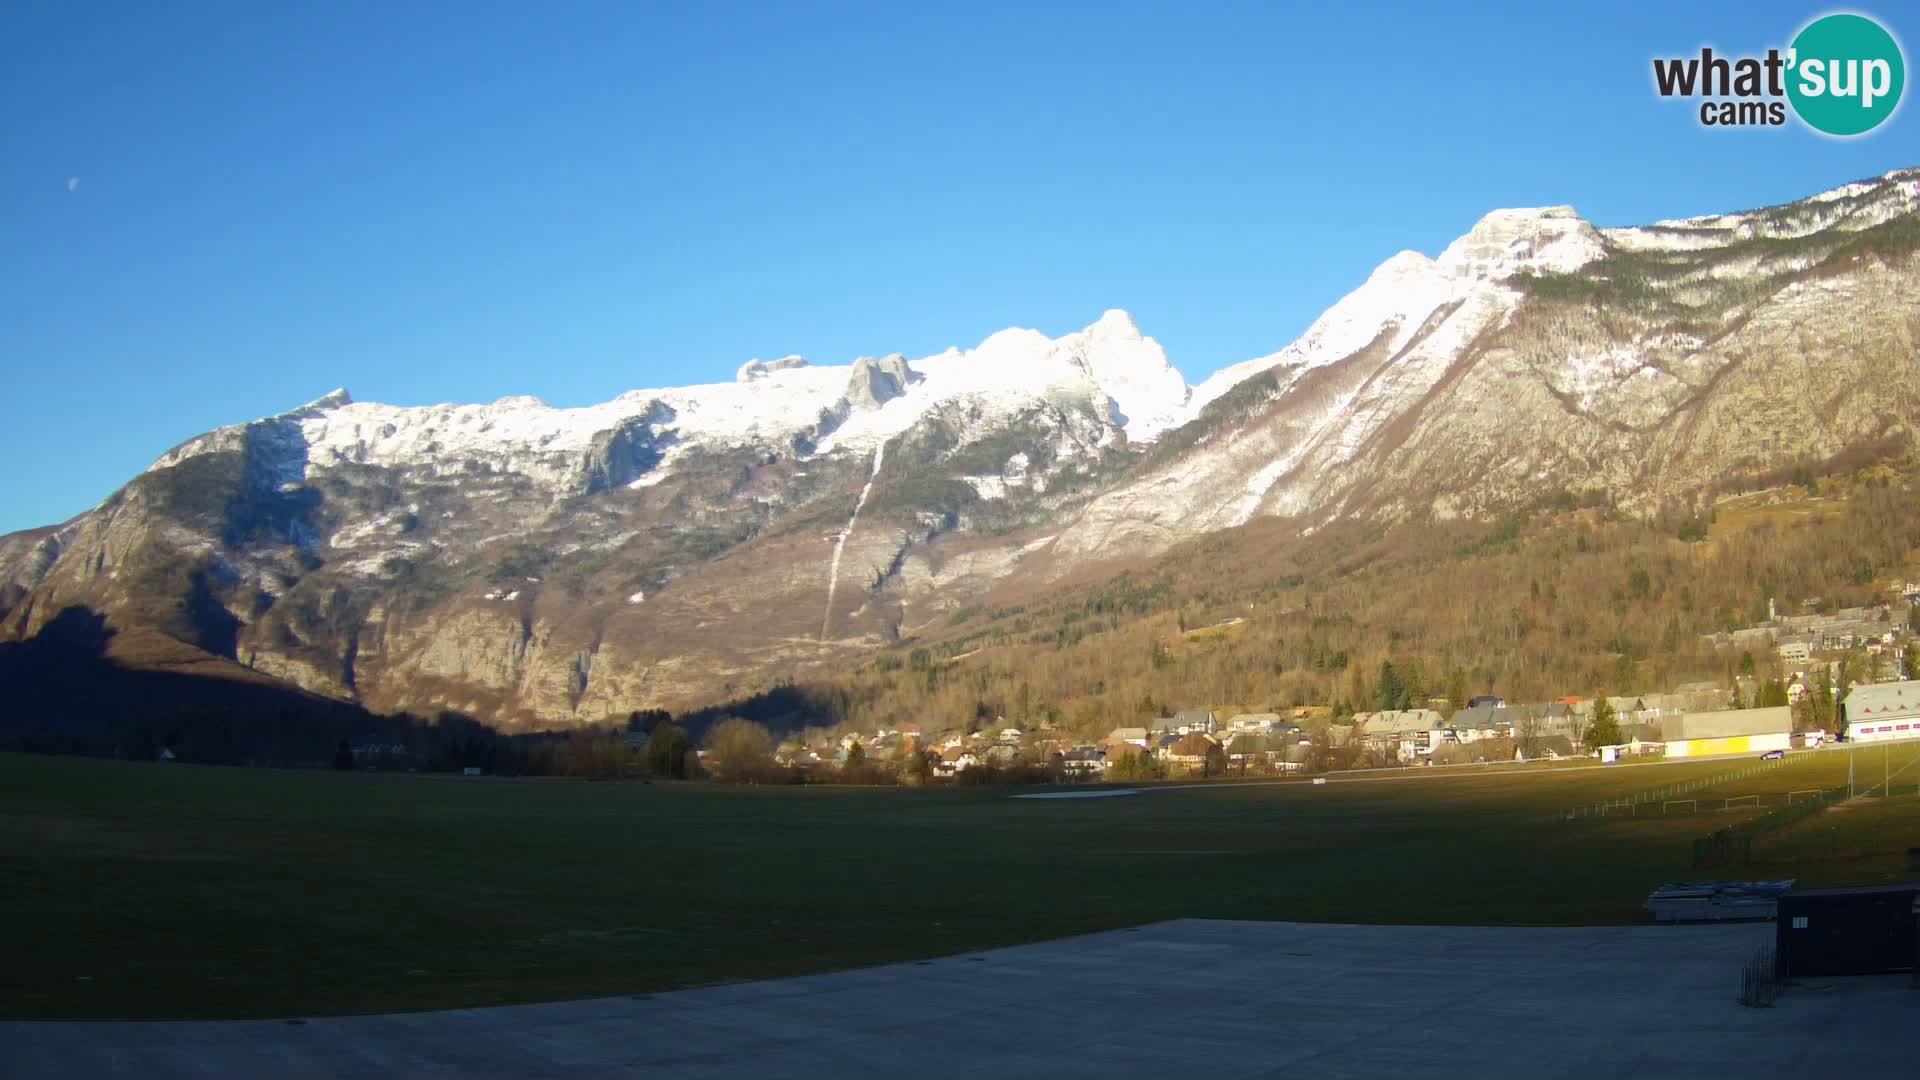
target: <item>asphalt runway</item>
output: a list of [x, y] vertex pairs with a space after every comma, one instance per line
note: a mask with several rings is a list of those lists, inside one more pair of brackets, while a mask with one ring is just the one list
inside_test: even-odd
[[1905, 1076], [1920, 1053], [1920, 996], [1907, 976], [1819, 980], [1790, 988], [1771, 1009], [1738, 1005], [1740, 963], [1771, 938], [1771, 924], [1571, 928], [1369, 926], [1180, 920], [1132, 929], [885, 967], [649, 995], [445, 1012], [226, 1022], [0, 1022], [0, 1075], [15, 1080], [80, 1077], [198, 1078], [549, 1077], [1140, 1076], [1347, 1077], [1470, 1076], [1478, 1078]]

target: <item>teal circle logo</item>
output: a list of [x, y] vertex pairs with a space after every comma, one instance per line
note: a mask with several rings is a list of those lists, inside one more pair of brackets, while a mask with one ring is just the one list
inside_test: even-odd
[[1806, 124], [1821, 132], [1842, 137], [1859, 135], [1874, 129], [1892, 115], [1898, 105], [1904, 85], [1904, 58], [1898, 43], [1878, 22], [1864, 16], [1845, 13], [1824, 16], [1807, 25], [1793, 40], [1789, 54], [1790, 75], [1787, 90], [1793, 109]]

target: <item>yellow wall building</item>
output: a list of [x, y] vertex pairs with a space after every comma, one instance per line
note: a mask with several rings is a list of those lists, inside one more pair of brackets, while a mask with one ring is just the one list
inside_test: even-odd
[[1666, 744], [1666, 756], [1670, 758], [1755, 753], [1789, 749], [1791, 745], [1792, 713], [1789, 707], [1781, 707], [1690, 713], [1666, 721], [1663, 727]]

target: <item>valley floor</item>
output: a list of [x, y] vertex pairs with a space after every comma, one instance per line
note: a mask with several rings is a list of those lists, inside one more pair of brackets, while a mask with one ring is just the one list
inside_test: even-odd
[[[1850, 755], [1822, 751], [1761, 772], [1742, 760], [1313, 784], [1148, 787], [1129, 799], [1020, 800], [997, 788], [871, 789], [489, 779], [204, 767], [0, 755], [0, 919], [14, 929], [0, 973], [0, 1018], [165, 1019], [313, 1016], [499, 1005], [666, 991], [939, 958], [1185, 918], [1418, 925], [1573, 926], [1643, 924], [1645, 896], [1661, 883], [1710, 877], [1796, 877], [1809, 886], [1904, 880], [1920, 814], [1914, 794], [1849, 804], [1760, 837], [1746, 866], [1694, 868], [1694, 839], [1759, 812], [1751, 808], [1567, 820], [1567, 809], [1686, 782], [1703, 809], [1742, 795], [1773, 806], [1794, 792], [1846, 783]], [[1859, 773], [1900, 772], [1917, 749], [1862, 752]]]

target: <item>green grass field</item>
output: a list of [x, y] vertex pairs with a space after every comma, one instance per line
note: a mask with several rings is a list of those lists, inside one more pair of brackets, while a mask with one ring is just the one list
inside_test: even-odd
[[[927, 957], [1185, 916], [1405, 923], [1634, 923], [1652, 886], [1690, 876], [1691, 841], [1741, 812], [1565, 822], [1565, 808], [1728, 770], [1724, 760], [1648, 768], [1421, 776], [1404, 780], [1153, 790], [1128, 799], [1011, 801], [1003, 789], [840, 789], [492, 780], [230, 769], [0, 756], [0, 912], [13, 932], [0, 977], [0, 1016], [174, 1017], [299, 1015], [474, 1005], [656, 990]], [[1909, 844], [1920, 814], [1894, 812], [1910, 797], [1814, 820], [1869, 813], [1841, 839], [1756, 849], [1768, 876], [1806, 866], [1828, 883], [1851, 872], [1878, 881]], [[1748, 783], [1815, 787], [1844, 765], [1835, 753]]]

